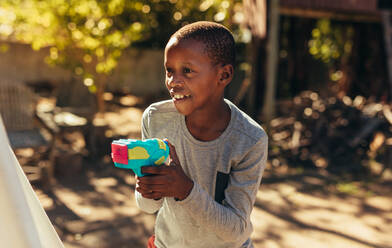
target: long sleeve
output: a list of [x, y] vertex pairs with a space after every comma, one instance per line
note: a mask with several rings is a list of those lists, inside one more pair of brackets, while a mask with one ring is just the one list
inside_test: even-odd
[[141, 210], [147, 213], [152, 214], [159, 210], [161, 208], [163, 200], [163, 198], [159, 200], [148, 199], [143, 197], [140, 193], [135, 190], [135, 197], [137, 205]]
[[260, 183], [263, 171], [265, 167], [267, 155], [267, 136], [264, 136], [246, 155], [242, 161], [231, 171], [228, 185], [225, 191], [225, 199], [222, 204], [217, 203], [213, 198], [196, 183], [195, 184], [189, 196], [178, 204], [182, 205], [193, 219], [200, 225], [208, 228], [221, 238], [227, 241], [234, 240], [239, 236], [246, 235], [250, 235], [252, 229], [250, 226], [250, 214], [255, 201], [256, 196]]

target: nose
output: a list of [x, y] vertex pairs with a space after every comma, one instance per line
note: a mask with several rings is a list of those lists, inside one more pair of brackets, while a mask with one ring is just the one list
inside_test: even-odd
[[173, 76], [167, 79], [168, 81], [168, 86], [172, 88], [174, 88], [174, 87], [182, 85], [184, 83], [182, 79], [178, 77], [173, 75]]

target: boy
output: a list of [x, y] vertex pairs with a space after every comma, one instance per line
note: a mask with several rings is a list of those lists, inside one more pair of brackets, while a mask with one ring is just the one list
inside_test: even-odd
[[167, 138], [170, 148], [170, 166], [150, 167], [143, 167], [141, 172], [152, 174], [141, 178], [137, 178], [136, 199], [138, 205], [144, 212], [153, 213], [159, 210], [156, 220], [155, 233], [149, 240], [149, 247], [167, 248], [186, 247], [208, 248], [215, 247], [253, 247], [250, 237], [252, 230], [250, 215], [260, 183], [267, 156], [267, 136], [261, 127], [232, 103], [223, 97], [225, 86], [229, 84], [233, 77], [235, 55], [234, 40], [229, 30], [219, 24], [211, 22], [197, 22], [185, 26], [172, 35], [166, 46], [164, 63], [166, 71], [166, 85], [172, 99], [153, 104], [144, 111], [142, 125], [142, 138]]

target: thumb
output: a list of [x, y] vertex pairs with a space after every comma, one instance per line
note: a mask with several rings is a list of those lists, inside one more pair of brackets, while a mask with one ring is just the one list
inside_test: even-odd
[[170, 151], [170, 160], [171, 158], [170, 165], [173, 161], [176, 165], [180, 165], [180, 164], [175, 148], [168, 140], [169, 139], [164, 139], [167, 143], [169, 147]]

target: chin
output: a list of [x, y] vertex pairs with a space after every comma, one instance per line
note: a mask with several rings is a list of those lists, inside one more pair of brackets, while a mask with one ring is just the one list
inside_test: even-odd
[[193, 112], [190, 109], [184, 106], [181, 106], [181, 104], [177, 104], [174, 102], [175, 107], [180, 114], [186, 116], [190, 115]]
[[182, 115], [187, 116], [191, 114], [191, 111], [183, 110], [185, 109], [176, 106], [177, 111]]

